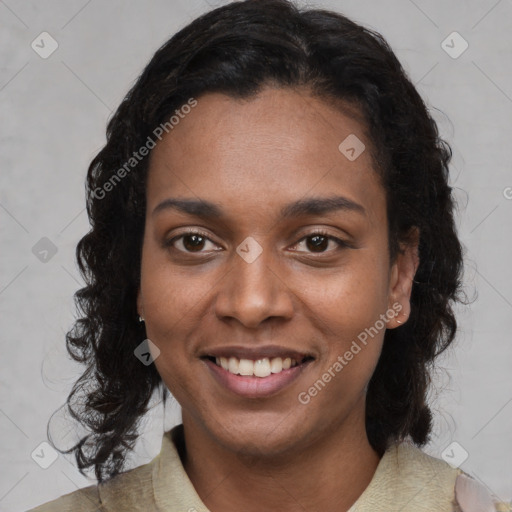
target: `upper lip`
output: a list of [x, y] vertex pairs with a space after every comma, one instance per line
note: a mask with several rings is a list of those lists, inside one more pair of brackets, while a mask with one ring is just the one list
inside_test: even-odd
[[277, 357], [286, 358], [288, 357], [297, 361], [301, 361], [305, 358], [313, 358], [312, 354], [276, 345], [270, 345], [258, 347], [251, 347], [236, 345], [226, 346], [217, 347], [205, 350], [200, 355], [200, 357], [236, 357], [240, 359], [259, 360], [257, 359], [269, 358], [269, 359]]

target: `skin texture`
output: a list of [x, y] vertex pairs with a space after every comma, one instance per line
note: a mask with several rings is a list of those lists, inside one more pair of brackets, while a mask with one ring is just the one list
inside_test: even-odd
[[[379, 359], [385, 328], [380, 331], [306, 406], [298, 401], [298, 394], [309, 389], [350, 347], [356, 337], [396, 303], [402, 307], [398, 316], [386, 322], [386, 328], [394, 328], [407, 321], [412, 281], [418, 264], [417, 243], [406, 246], [393, 263], [389, 258], [385, 192], [372, 165], [364, 124], [303, 90], [266, 88], [250, 100], [237, 100], [218, 93], [201, 96], [196, 107], [152, 150], [147, 187], [147, 205], [138, 308], [146, 323], [147, 336], [162, 351], [154, 363], [168, 388], [182, 406], [186, 448], [183, 464], [200, 497], [212, 512], [278, 510], [347, 511], [369, 483], [380, 459], [368, 442], [364, 426], [365, 388]], [[242, 397], [219, 385], [199, 355], [212, 348], [229, 345], [261, 346], [270, 344], [313, 354], [314, 358], [295, 381], [271, 397], [253, 399]], [[329, 197], [338, 194], [362, 205], [366, 213], [345, 210], [281, 220], [278, 213], [285, 204], [307, 197]], [[222, 220], [197, 218], [168, 208], [152, 214], [157, 204], [170, 197], [208, 200], [218, 204], [225, 211]], [[337, 148], [353, 132], [368, 148], [354, 161], [349, 161]], [[249, 264], [236, 253], [236, 247], [249, 235], [259, 243], [263, 253]], [[164, 243], [192, 228], [201, 230], [208, 239], [195, 252], [190, 240], [181, 238], [165, 248]], [[316, 249], [309, 238], [320, 229], [350, 245], [339, 247], [332, 239]]]

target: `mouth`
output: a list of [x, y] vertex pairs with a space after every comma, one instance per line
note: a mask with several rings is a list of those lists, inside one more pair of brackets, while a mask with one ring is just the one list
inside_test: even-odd
[[204, 358], [212, 362], [217, 366], [234, 375], [250, 377], [265, 378], [273, 374], [278, 374], [306, 363], [313, 360], [313, 356], [291, 357], [262, 357], [257, 359], [239, 358], [235, 356], [227, 357], [204, 356]]
[[213, 350], [200, 356], [216, 382], [224, 389], [245, 398], [265, 398], [276, 394], [293, 383], [316, 358], [311, 355], [275, 346], [271, 346], [258, 349], [242, 347], [229, 347]]

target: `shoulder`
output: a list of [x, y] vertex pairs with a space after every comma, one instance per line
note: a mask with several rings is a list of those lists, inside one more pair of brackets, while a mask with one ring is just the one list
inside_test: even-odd
[[431, 481], [435, 485], [441, 484], [445, 487], [449, 487], [453, 490], [456, 478], [461, 471], [451, 466], [443, 460], [430, 455], [426, 453], [410, 441], [403, 441], [393, 445], [387, 451], [383, 460], [388, 468], [393, 470], [392, 473], [402, 476], [407, 475], [408, 479], [421, 481], [424, 480]]
[[434, 483], [434, 488], [440, 489], [438, 482], [445, 482], [445, 488], [453, 497], [454, 512], [470, 512], [474, 510], [505, 512], [512, 512], [512, 507], [508, 504], [495, 501], [485, 486], [460, 469], [453, 467], [443, 460], [430, 456], [411, 443], [401, 443], [397, 448], [401, 453], [400, 459], [406, 463], [408, 473], [426, 478]]
[[185, 510], [193, 508], [200, 510], [206, 510], [191, 483], [182, 465], [179, 452], [184, 442], [182, 424], [164, 433], [160, 453], [149, 462], [119, 474], [112, 478], [100, 484], [87, 487], [66, 495], [27, 512], [117, 512], [127, 510], [131, 512], [150, 512], [158, 510]]
[[82, 512], [96, 512], [102, 510], [97, 485], [91, 485], [91, 486], [83, 488], [44, 504], [30, 510], [27, 512], [69, 512], [79, 510]]
[[417, 512], [454, 512], [454, 491], [456, 479], [460, 472], [442, 460], [427, 454], [409, 440], [391, 444], [379, 462], [375, 473], [368, 486], [350, 510], [350, 512], [372, 512], [376, 510], [386, 511], [405, 510], [413, 510]]
[[85, 512], [102, 512], [113, 510], [108, 506], [114, 504], [118, 510], [125, 510], [124, 506], [130, 506], [129, 510], [139, 510], [138, 504], [147, 506], [152, 502], [153, 496], [152, 475], [153, 467], [158, 457], [148, 463], [119, 474], [112, 478], [100, 484], [82, 488], [30, 510], [27, 512], [72, 512], [76, 511]]
[[434, 494], [441, 491], [451, 496], [454, 512], [470, 512], [474, 510], [505, 512], [512, 512], [512, 508], [508, 504], [495, 501], [484, 485], [480, 483], [462, 470], [452, 466], [443, 460], [430, 456], [413, 444], [405, 442], [400, 444], [395, 448], [399, 454], [397, 458], [401, 463], [406, 473], [418, 482], [422, 480], [429, 482]]

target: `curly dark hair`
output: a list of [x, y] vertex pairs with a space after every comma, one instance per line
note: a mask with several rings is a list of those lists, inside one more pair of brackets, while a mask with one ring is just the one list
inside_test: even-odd
[[92, 467], [100, 483], [123, 471], [127, 453], [134, 448], [142, 418], [155, 391], [162, 392], [164, 401], [168, 393], [154, 365], [144, 366], [134, 355], [134, 350], [146, 336], [144, 325], [138, 322], [136, 300], [139, 284], [146, 201], [145, 195], [148, 158], [142, 159], [114, 183], [111, 178], [151, 139], [155, 129], [191, 98], [210, 92], [220, 92], [235, 98], [252, 98], [265, 86], [297, 88], [302, 86], [334, 108], [342, 104], [354, 105], [364, 120], [372, 146], [372, 160], [386, 192], [389, 229], [389, 246], [392, 262], [413, 228], [419, 228], [419, 264], [412, 289], [410, 318], [406, 324], [386, 332], [381, 356], [367, 389], [366, 428], [370, 444], [381, 456], [391, 442], [409, 437], [420, 447], [428, 441], [433, 421], [427, 399], [434, 359], [452, 343], [458, 327], [452, 307], [461, 297], [463, 251], [454, 226], [454, 201], [448, 181], [451, 148], [439, 135], [437, 126], [426, 106], [386, 41], [379, 33], [357, 24], [338, 13], [316, 9], [300, 9], [287, 0], [250, 0], [228, 4], [202, 15], [177, 33], [156, 52], [107, 125], [107, 143], [89, 165], [86, 187], [87, 209], [92, 229], [79, 241], [75, 254], [86, 285], [74, 294], [79, 316], [66, 337], [69, 354], [87, 367], [74, 386], [66, 402], [69, 411], [88, 431], [67, 453], [74, 451], [80, 472]]

